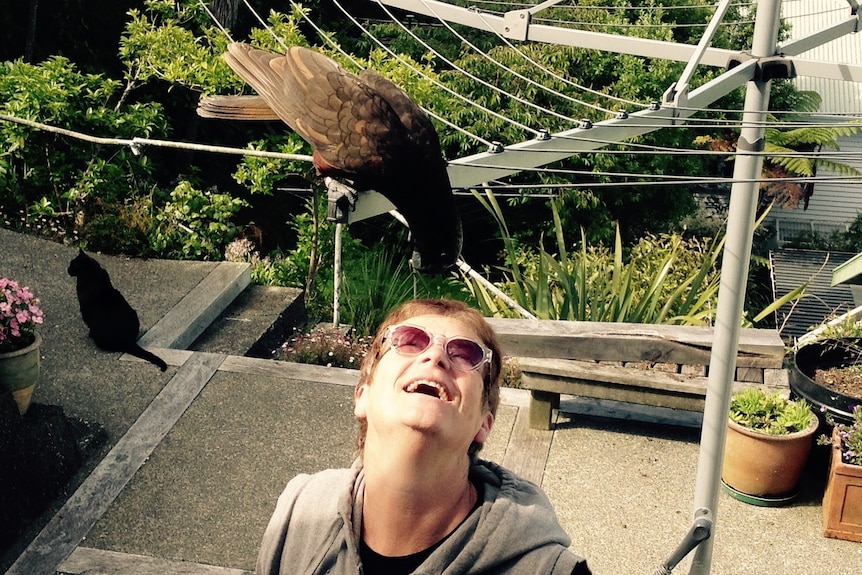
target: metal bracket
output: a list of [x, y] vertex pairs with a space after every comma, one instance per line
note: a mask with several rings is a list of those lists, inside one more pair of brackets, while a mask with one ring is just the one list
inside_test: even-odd
[[781, 79], [791, 79], [797, 76], [793, 60], [782, 55], [778, 55], [759, 59], [756, 76], [759, 71], [759, 80], [763, 81], [767, 81], [778, 78]]
[[[793, 60], [783, 55], [777, 55], [757, 59], [757, 63], [752, 76], [752, 81], [767, 81], [778, 78], [787, 79], [795, 78], [797, 75]], [[753, 58], [749, 52], [745, 51], [735, 56], [730, 58], [727, 65], [727, 70], [730, 70]]]
[[527, 10], [517, 10], [504, 13], [503, 21], [503, 35], [508, 38], [521, 41], [526, 41], [531, 18], [531, 13]]
[[764, 151], [765, 147], [765, 138], [759, 138], [753, 142], [749, 142], [744, 136], [740, 136], [737, 141], [737, 150], [743, 152], [748, 152], [759, 153]]
[[[688, 107], [688, 84], [679, 84], [674, 81], [664, 93], [662, 97], [662, 103], [670, 107], [677, 108], [683, 108]], [[673, 111], [675, 118], [678, 114], [676, 110]]]
[[337, 223], [348, 223], [348, 213], [355, 210], [356, 203], [358, 195], [354, 189], [330, 177], [325, 177], [324, 182], [327, 188], [327, 198], [328, 202], [327, 211], [327, 220]]
[[679, 545], [668, 559], [657, 572], [657, 575], [670, 575], [675, 566], [700, 544], [711, 536], [713, 525], [712, 513], [709, 509], [701, 508], [696, 510], [694, 519], [691, 527]]

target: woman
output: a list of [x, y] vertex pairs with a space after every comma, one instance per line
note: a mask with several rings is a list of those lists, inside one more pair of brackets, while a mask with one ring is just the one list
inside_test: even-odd
[[590, 574], [585, 561], [566, 549], [570, 542], [541, 489], [494, 464], [478, 460], [476, 456], [492, 427], [499, 400], [501, 353], [492, 330], [478, 312], [459, 302], [447, 300], [412, 300], [393, 311], [382, 324], [364, 361], [354, 396], [354, 413], [359, 423], [358, 456], [352, 468], [294, 477], [283, 493], [264, 536], [257, 566], [258, 575], [362, 573], [366, 575], [506, 573], [521, 574]]

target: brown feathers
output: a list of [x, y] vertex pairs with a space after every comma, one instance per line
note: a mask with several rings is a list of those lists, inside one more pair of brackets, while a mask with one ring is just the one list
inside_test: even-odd
[[410, 225], [414, 246], [414, 266], [423, 271], [441, 271], [454, 265], [461, 251], [461, 228], [437, 134], [425, 113], [397, 85], [369, 69], [359, 75], [351, 74], [325, 55], [302, 47], [291, 47], [281, 56], [240, 43], [231, 43], [223, 57], [230, 67], [256, 91], [259, 97], [235, 96], [210, 96], [201, 100], [198, 110], [203, 117], [234, 119], [268, 119], [279, 118], [311, 145], [315, 167], [320, 175], [347, 179], [360, 191], [374, 189], [394, 203]]

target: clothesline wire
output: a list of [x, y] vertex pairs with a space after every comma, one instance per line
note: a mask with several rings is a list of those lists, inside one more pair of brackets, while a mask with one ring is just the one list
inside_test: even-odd
[[[797, 175], [791, 175], [779, 177], [763, 177], [747, 179], [731, 179], [722, 177], [687, 175], [659, 174], [649, 174], [638, 172], [611, 172], [596, 170], [589, 170], [539, 168], [521, 170], [522, 172], [537, 173], [545, 173], [559, 175], [576, 176], [625, 178], [639, 178], [663, 182], [701, 180], [707, 178], [719, 182], [730, 182], [734, 181], [747, 182], [794, 182], [801, 181], [808, 182], [817, 181], [821, 182], [834, 181], [862, 181], [862, 173], [855, 175], [817, 175], [813, 176]], [[512, 181], [513, 186], [540, 186], [544, 184], [519, 184]], [[480, 165], [485, 168], [506, 170], [501, 166], [490, 166]], [[459, 164], [467, 167], [474, 164]], [[556, 183], [552, 185], [567, 185]]]
[[[420, 38], [415, 33], [394, 17], [390, 10], [380, 2], [380, 6], [395, 23], [417, 42], [452, 69], [462, 74], [466, 77], [484, 86], [492, 91], [532, 108], [544, 114], [550, 115], [572, 124], [576, 124], [578, 120], [540, 106], [472, 74], [442, 54], [429, 44]], [[538, 129], [531, 128], [503, 115], [505, 121], [537, 136], [542, 132]], [[472, 105], [477, 106], [476, 102], [466, 99]], [[338, 0], [332, 0], [336, 5], [341, 6]]]
[[[489, 54], [481, 49], [464, 36], [456, 31], [453, 27], [436, 13], [432, 7], [422, 0], [423, 3], [448, 31], [475, 52], [481, 55], [486, 60], [503, 70], [530, 84], [555, 96], [560, 98], [606, 114], [613, 115], [615, 111], [569, 96], [527, 77], [492, 58]], [[406, 28], [399, 20], [399, 24], [406, 30]], [[394, 15], [387, 11], [390, 16], [395, 19]], [[378, 4], [382, 5], [381, 0], [377, 0]]]
[[0, 113], [0, 120], [16, 123], [47, 132], [59, 134], [79, 140], [100, 145], [114, 145], [128, 147], [136, 155], [140, 154], [143, 148], [147, 146], [190, 150], [225, 154], [250, 156], [308, 162], [312, 162], [312, 156], [308, 155], [274, 152], [244, 148], [237, 148], [164, 140], [135, 137], [131, 139], [95, 136], [9, 115]]
[[[792, 183], [825, 182], [848, 184], [862, 184], [862, 176], [856, 178], [848, 177], [816, 177], [780, 178], [752, 178], [748, 179], [732, 178], [701, 178], [691, 177], [686, 179], [676, 180], [641, 181], [609, 182], [582, 182], [529, 184], [507, 183], [500, 184], [488, 183], [480, 187], [493, 190], [504, 189], [518, 190], [541, 189], [584, 189], [618, 187], [643, 187], [691, 185], [730, 185], [736, 183]], [[457, 189], [468, 189], [474, 188], [478, 186], [467, 186]]]
[[[0, 113], [0, 120], [17, 123], [34, 128], [101, 145], [113, 145], [128, 146], [136, 155], [146, 146], [185, 149], [207, 152], [262, 157], [310, 162], [312, 156], [238, 148], [143, 138], [134, 138], [130, 139], [98, 137]], [[687, 176], [655, 176], [648, 174], [580, 172], [569, 170], [556, 170], [545, 168], [520, 168], [480, 165], [484, 168], [498, 168], [502, 170], [530, 171], [572, 175], [604, 175], [608, 177], [662, 178], [661, 183], [669, 183], [675, 179], [682, 178], [690, 182], [704, 182], [727, 183], [731, 181], [725, 178], [699, 178]], [[597, 154], [610, 153], [615, 154], [662, 153], [677, 155], [719, 155], [734, 156], [734, 152], [721, 152], [702, 150], [684, 150], [644, 146], [644, 150], [572, 150], [571, 154], [584, 153]], [[778, 154], [761, 152], [756, 155], [809, 158], [816, 159], [835, 157], [848, 158], [848, 153], [837, 153], [821, 152], [814, 154]], [[815, 181], [857, 182], [858, 179], [843, 177], [796, 177], [798, 178], [781, 179], [769, 178], [769, 182], [796, 181], [810, 182]], [[636, 147], [643, 145], [618, 142], [595, 140], [607, 145], [622, 145]], [[523, 188], [525, 184], [512, 184], [512, 188]], [[560, 149], [546, 151], [560, 154]], [[621, 185], [632, 185], [631, 182], [622, 182]], [[469, 162], [460, 165], [471, 166]], [[603, 187], [609, 183], [600, 183]], [[751, 181], [766, 181], [760, 179]]]
[[[499, 40], [503, 42], [507, 47], [515, 52], [523, 58], [546, 74], [579, 90], [617, 102], [640, 108], [646, 108], [650, 105], [639, 102], [606, 94], [602, 92], [579, 84], [551, 70], [530, 57], [516, 46], [507, 38], [498, 32], [493, 27], [489, 26], [495, 33]], [[487, 22], [481, 13], [478, 13], [479, 18], [487, 25]]]
[[[451, 95], [472, 106], [476, 107], [482, 111], [505, 122], [512, 123], [518, 127], [535, 135], [539, 134], [535, 130], [514, 122], [506, 116], [480, 106], [459, 94], [444, 84], [407, 62], [372, 34], [336, 1], [334, 3], [351, 21], [357, 27], [389, 55], [415, 74], [425, 79]], [[489, 148], [495, 145], [490, 141], [466, 130], [430, 110], [422, 108], [430, 116], [476, 141], [480, 142]], [[315, 30], [329, 43], [333, 43], [322, 30], [303, 11], [303, 18], [314, 26]], [[291, 0], [292, 5], [296, 7], [296, 3]], [[339, 46], [339, 51], [344, 52]]]

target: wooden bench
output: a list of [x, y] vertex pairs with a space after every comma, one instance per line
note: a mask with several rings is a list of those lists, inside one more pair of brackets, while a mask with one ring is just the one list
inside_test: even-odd
[[[714, 330], [710, 327], [615, 323], [501, 319], [489, 319], [506, 354], [517, 357], [522, 373], [522, 387], [530, 390], [530, 428], [550, 430], [553, 410], [559, 408], [559, 395], [564, 394], [702, 412], [706, 394], [708, 369]], [[776, 330], [742, 329], [740, 335], [734, 386], [763, 385], [780, 389], [788, 389], [786, 370], [782, 369], [785, 352], [784, 344]]]

